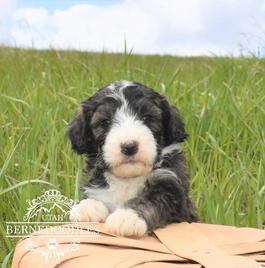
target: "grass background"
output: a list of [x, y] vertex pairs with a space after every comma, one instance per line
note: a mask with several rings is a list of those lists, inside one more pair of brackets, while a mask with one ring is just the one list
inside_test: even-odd
[[16, 242], [5, 237], [5, 221], [21, 221], [26, 211], [27, 201], [43, 193], [45, 189], [58, 188], [62, 194], [72, 198], [78, 198], [78, 183], [82, 178], [83, 159], [75, 155], [71, 150], [65, 135], [66, 128], [80, 101], [90, 96], [99, 88], [115, 80], [135, 80], [154, 88], [167, 96], [180, 110], [186, 122], [189, 138], [184, 146], [187, 156], [191, 179], [191, 196], [198, 208], [199, 214], [203, 222], [263, 228], [265, 219], [265, 61], [257, 58], [206, 58], [201, 57], [183, 58], [168, 56], [138, 56], [128, 53], [118, 54], [47, 51], [22, 50], [1, 47], [0, 52], [0, 185], [0, 259], [7, 268]]

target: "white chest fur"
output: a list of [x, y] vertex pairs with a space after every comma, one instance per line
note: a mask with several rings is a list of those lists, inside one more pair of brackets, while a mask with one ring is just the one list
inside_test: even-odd
[[143, 189], [146, 180], [146, 176], [141, 176], [133, 178], [118, 178], [106, 172], [104, 175], [109, 185], [109, 187], [105, 189], [99, 189], [85, 188], [85, 192], [88, 198], [92, 198], [99, 201], [103, 202], [107, 206], [110, 211], [114, 211], [118, 207], [120, 207], [129, 200], [137, 196], [137, 194]]

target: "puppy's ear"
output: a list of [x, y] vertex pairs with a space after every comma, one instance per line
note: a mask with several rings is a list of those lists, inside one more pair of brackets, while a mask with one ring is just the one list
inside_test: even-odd
[[70, 140], [73, 150], [74, 150], [79, 154], [88, 154], [95, 153], [96, 147], [95, 149], [95, 144], [93, 141], [93, 134], [89, 124], [90, 124], [90, 120], [93, 113], [84, 108], [86, 107], [84, 106], [89, 106], [89, 100], [88, 100], [84, 102], [83, 102], [81, 106], [77, 111], [75, 116], [73, 120], [70, 124], [68, 130], [68, 136]]
[[188, 135], [185, 130], [185, 126], [183, 121], [177, 109], [169, 103], [169, 101], [164, 97], [163, 96], [162, 103], [162, 108], [164, 132], [165, 143], [165, 147], [173, 143], [179, 143], [184, 142]]

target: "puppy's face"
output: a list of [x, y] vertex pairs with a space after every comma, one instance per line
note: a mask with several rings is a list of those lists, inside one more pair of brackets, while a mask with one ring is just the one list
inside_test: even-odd
[[151, 89], [135, 82], [122, 81], [108, 86], [100, 90], [91, 98], [83, 102], [81, 107], [78, 111], [76, 116], [69, 128], [69, 136], [74, 150], [81, 154], [85, 153], [89, 156], [94, 157], [99, 154], [102, 155], [109, 172], [117, 177], [126, 178], [141, 176], [146, 174], [151, 171], [158, 158], [162, 148], [173, 143], [183, 142], [187, 135], [185, 132], [183, 123], [175, 108], [172, 107], [165, 98]]

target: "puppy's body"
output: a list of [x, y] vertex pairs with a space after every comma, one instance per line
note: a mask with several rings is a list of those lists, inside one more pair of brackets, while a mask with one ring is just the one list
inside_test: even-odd
[[[88, 155], [87, 166], [90, 177], [83, 189], [88, 199], [83, 201], [72, 210], [71, 215], [72, 220], [92, 220], [96, 218], [92, 213], [97, 205], [97, 220], [106, 221], [106, 225], [109, 230], [121, 235], [136, 235], [140, 236], [147, 232], [172, 222], [189, 221], [196, 221], [196, 215], [188, 195], [189, 187], [189, 181], [185, 166], [185, 158], [178, 145], [187, 138], [183, 123], [176, 109], [170, 105], [166, 98], [149, 88], [135, 82], [122, 81], [110, 85], [100, 90], [92, 97], [83, 103], [69, 129], [69, 137], [72, 143], [72, 147], [80, 154]], [[101, 210], [103, 216], [99, 216]]]

